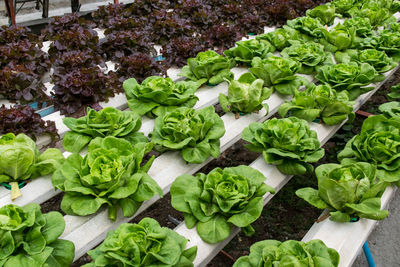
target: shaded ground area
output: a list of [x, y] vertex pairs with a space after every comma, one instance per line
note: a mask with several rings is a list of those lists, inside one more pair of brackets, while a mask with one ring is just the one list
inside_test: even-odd
[[[368, 242], [371, 252], [377, 267], [389, 267], [400, 266], [400, 257], [399, 253], [400, 243], [400, 229], [399, 225], [400, 219], [400, 192], [398, 189], [393, 199], [389, 205], [389, 216], [384, 220], [378, 223], [377, 227], [373, 231], [369, 237], [367, 242]], [[353, 265], [353, 267], [361, 267], [368, 266], [366, 258], [362, 250]]]

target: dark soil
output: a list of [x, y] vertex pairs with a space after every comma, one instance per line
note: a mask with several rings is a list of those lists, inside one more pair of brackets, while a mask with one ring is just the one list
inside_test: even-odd
[[41, 204], [41, 209], [42, 213], [46, 213], [52, 211], [57, 211], [65, 215], [65, 214], [61, 209], [60, 207], [62, 199], [64, 195], [64, 192], [61, 192], [52, 198]]
[[213, 160], [208, 164], [198, 171], [202, 173], [208, 174], [212, 170], [217, 167], [221, 168], [237, 166], [242, 165], [248, 165], [258, 158], [262, 154], [258, 153], [252, 152], [245, 148], [244, 145], [248, 142], [240, 140], [232, 146], [221, 154], [218, 158]]

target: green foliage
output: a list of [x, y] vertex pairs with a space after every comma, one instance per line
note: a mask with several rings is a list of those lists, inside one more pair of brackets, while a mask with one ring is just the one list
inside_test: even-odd
[[282, 50], [281, 55], [286, 58], [290, 58], [301, 63], [301, 67], [298, 72], [304, 74], [311, 74], [315, 72], [317, 67], [321, 65], [334, 64], [331, 53], [324, 51], [324, 47], [321, 44], [310, 41], [310, 42], [291, 41], [292, 45]]
[[317, 133], [309, 128], [307, 121], [293, 117], [281, 119], [273, 118], [262, 123], [254, 122], [242, 131], [242, 139], [251, 143], [245, 146], [250, 150], [256, 152], [261, 152], [266, 163], [275, 165], [282, 173], [290, 175], [300, 175], [313, 172], [313, 166], [309, 163], [314, 163], [324, 156], [324, 150], [320, 147], [320, 143], [317, 137]]
[[242, 256], [234, 263], [233, 267], [256, 267], [263, 266], [267, 267], [274, 266], [309, 266], [338, 267], [340, 255], [336, 250], [329, 248], [320, 240], [312, 240], [306, 243], [294, 240], [289, 240], [282, 242], [275, 240], [264, 240], [253, 244], [250, 248], [250, 254], [247, 256]]
[[255, 57], [267, 58], [268, 53], [275, 51], [275, 48], [269, 41], [261, 39], [252, 39], [248, 40], [240, 41], [236, 42], [236, 46], [229, 49], [223, 53], [229, 58], [231, 58], [237, 62], [247, 63], [247, 64], [251, 63], [252, 59]]
[[225, 57], [212, 50], [207, 51], [198, 53], [195, 58], [189, 58], [187, 61], [187, 65], [183, 67], [179, 75], [180, 76], [189, 78], [190, 80], [202, 82], [208, 81], [207, 82], [212, 85], [216, 85], [224, 81], [224, 79], [233, 79], [233, 73], [229, 70], [235, 65], [235, 61], [227, 57]]
[[332, 52], [337, 52], [335, 51], [356, 47], [356, 34], [356, 28], [352, 27], [345, 26], [340, 23], [330, 30], [323, 30], [324, 36], [320, 41], [324, 46], [326, 50]]
[[171, 267], [192, 267], [197, 253], [197, 246], [186, 249], [187, 239], [174, 231], [166, 227], [161, 227], [156, 220], [146, 217], [136, 224], [128, 223], [124, 223], [118, 226], [117, 230], [109, 231], [106, 238], [98, 247], [93, 250], [88, 251], [89, 255], [94, 261], [85, 265], [85, 267], [108, 266], [134, 266], [141, 267], [148, 266]]
[[400, 2], [396, 0], [334, 0], [331, 2], [335, 5], [337, 13], [342, 14], [346, 16], [357, 17], [362, 17], [369, 18], [374, 26], [379, 26], [385, 23], [392, 21], [393, 19], [391, 16], [400, 9]]
[[10, 183], [12, 190], [11, 200], [13, 200], [21, 195], [18, 188], [18, 182], [24, 181], [30, 179], [34, 179], [40, 176], [48, 175], [54, 172], [62, 163], [65, 160], [60, 150], [51, 147], [41, 154], [38, 149], [35, 142], [29, 137], [22, 133], [16, 136], [12, 133], [8, 133], [0, 136], [0, 182]]
[[369, 19], [372, 26], [375, 27], [383, 25], [383, 24], [395, 21], [394, 17], [392, 17], [392, 14], [389, 9], [384, 6], [382, 2], [390, 2], [385, 0], [383, 1], [365, 1], [362, 5], [361, 7], [354, 7], [347, 12], [349, 13], [351, 17], [360, 17], [367, 18]]
[[331, 25], [334, 21], [336, 15], [335, 11], [336, 11], [335, 5], [331, 3], [326, 3], [328, 4], [320, 5], [318, 6], [313, 9], [309, 10], [306, 11], [306, 16], [319, 19], [322, 24], [325, 25]]
[[359, 96], [373, 89], [373, 87], [364, 87], [371, 83], [376, 81], [377, 78], [380, 78], [378, 73], [372, 66], [367, 63], [363, 63], [359, 64], [354, 62], [351, 62], [347, 64], [326, 65], [319, 68], [316, 78], [321, 82], [329, 85], [337, 91], [341, 91], [346, 90], [349, 92], [349, 100], [355, 100]]
[[134, 214], [144, 201], [150, 199], [156, 194], [162, 195], [162, 190], [157, 184], [147, 173], [154, 159], [154, 155], [145, 165], [141, 166], [142, 161], [145, 154], [150, 151], [152, 147], [152, 143], [139, 143], [133, 146], [128, 141], [109, 136], [104, 138], [96, 138], [91, 141], [89, 145], [88, 154], [83, 158], [78, 153], [74, 153], [69, 156], [61, 167], [55, 171], [52, 177], [52, 183], [55, 188], [65, 192], [65, 194], [61, 203], [61, 208], [65, 213], [73, 215], [84, 216], [96, 213], [103, 205], [108, 207], [110, 220], [116, 220], [117, 211], [121, 207], [124, 217], [130, 217]]
[[107, 107], [99, 111], [87, 107], [87, 115], [77, 119], [70, 117], [63, 118], [63, 122], [71, 131], [67, 131], [63, 139], [63, 146], [65, 150], [74, 153], [78, 153], [89, 144], [91, 140], [97, 137], [101, 137], [112, 136], [126, 140], [133, 144], [140, 142], [149, 142], [142, 132], [137, 132], [141, 126], [141, 117], [130, 111], [121, 111], [112, 107]]
[[211, 156], [215, 158], [219, 156], [220, 152], [220, 138], [225, 134], [225, 130], [223, 120], [215, 113], [213, 105], [199, 110], [191, 108], [181, 107], [171, 112], [166, 113], [156, 118], [153, 132], [150, 135], [157, 151], [175, 150], [181, 150], [182, 157], [186, 162], [193, 163], [201, 163]]
[[400, 99], [400, 83], [398, 84], [397, 84], [391, 87], [390, 90], [391, 92], [387, 95], [390, 100], [396, 99]]
[[[343, 23], [343, 26], [349, 28], [354, 28], [356, 33], [356, 39], [359, 38], [363, 38], [371, 36], [374, 34], [371, 24], [369, 19], [364, 17], [355, 17], [353, 18], [345, 19]], [[360, 43], [360, 40], [356, 40], [356, 44]]]
[[355, 4], [360, 0], [333, 0], [332, 3], [335, 7], [338, 14], [348, 15], [348, 11], [355, 6]]
[[0, 207], [0, 230], [2, 238], [0, 256], [0, 266], [9, 267], [23, 266], [36, 267], [45, 267], [56, 266], [65, 267], [70, 266], [74, 258], [74, 245], [71, 241], [57, 239], [64, 232], [65, 226], [65, 222], [63, 216], [58, 212], [50, 212], [42, 215], [39, 204], [31, 203], [21, 207], [12, 204]]
[[290, 46], [290, 41], [293, 40], [308, 40], [312, 38], [300, 33], [296, 30], [292, 28], [285, 25], [281, 28], [278, 28], [275, 30], [271, 32], [263, 34], [257, 35], [256, 38], [258, 40], [266, 40], [270, 42], [277, 50], [281, 50], [288, 46]]
[[378, 35], [375, 35], [364, 39], [362, 43], [360, 45], [362, 49], [371, 48], [386, 52], [387, 55], [391, 57], [396, 61], [400, 61], [400, 32], [389, 30], [382, 30], [384, 31], [380, 31]]
[[318, 190], [309, 187], [300, 189], [296, 191], [296, 195], [303, 199], [312, 205], [320, 209], [328, 209], [330, 212], [330, 220], [340, 222], [350, 222], [350, 219], [356, 217], [377, 220], [382, 220], [388, 216], [388, 210], [380, 210], [381, 204], [381, 197], [389, 183], [385, 182], [376, 182], [376, 166], [365, 162], [357, 162], [348, 165], [330, 164], [324, 164], [317, 167], [315, 171], [318, 181]]
[[199, 173], [195, 176], [187, 175], [183, 175], [175, 179], [171, 187], [171, 204], [175, 209], [184, 213], [186, 226], [192, 229], [197, 223], [197, 231], [200, 237], [207, 243], [217, 243], [222, 241], [229, 237], [232, 225], [239, 227], [248, 235], [253, 234], [254, 230], [250, 224], [257, 220], [261, 214], [263, 207], [263, 195], [268, 192], [274, 193], [274, 189], [265, 184], [266, 177], [258, 171], [250, 167], [241, 165], [236, 167], [227, 168], [223, 169], [217, 168], [213, 170], [207, 175]]
[[360, 134], [353, 137], [346, 145], [343, 151], [338, 154], [338, 160], [343, 164], [347, 164], [354, 163], [359, 161], [372, 163], [377, 166], [377, 175], [378, 179], [388, 182], [397, 182], [397, 185], [400, 185], [400, 119], [399, 117], [387, 118], [382, 115], [368, 117], [363, 123]]
[[[370, 49], [356, 50], [351, 49], [341, 52], [335, 52], [335, 58], [338, 63], [343, 63], [347, 64], [351, 62], [363, 63], [367, 63], [371, 65], [379, 73], [384, 73], [394, 68], [398, 65], [394, 60], [387, 56], [385, 52], [374, 49]], [[380, 77], [383, 81], [384, 76]]]
[[245, 73], [237, 80], [229, 81], [228, 96], [221, 94], [219, 96], [219, 102], [222, 109], [226, 112], [241, 113], [250, 113], [261, 110], [264, 107], [268, 114], [268, 104], [263, 104], [263, 101], [269, 98], [273, 91], [274, 90], [264, 87], [264, 80], [255, 78], [251, 73]]
[[320, 21], [319, 19], [313, 18], [306, 16], [302, 16], [304, 17], [299, 17], [295, 19], [287, 21], [287, 26], [299, 31], [299, 32], [307, 35], [311, 37], [315, 37], [319, 38], [323, 37], [323, 31], [325, 30], [324, 26]]
[[180, 81], [175, 83], [169, 78], [165, 78], [157, 76], [152, 76], [147, 78], [140, 84], [137, 83], [136, 79], [132, 78], [124, 81], [123, 85], [128, 101], [128, 105], [133, 112], [140, 115], [145, 115], [151, 118], [154, 118], [166, 112], [171, 111], [181, 106], [189, 107], [193, 107], [199, 99], [195, 94], [196, 90], [204, 83], [206, 79], [201, 79], [197, 81]]
[[337, 92], [328, 85], [319, 85], [317, 86], [312, 86], [301, 92], [296, 92], [292, 100], [280, 105], [278, 112], [281, 117], [285, 117], [289, 113], [294, 116], [311, 122], [320, 117], [326, 125], [336, 125], [348, 118], [351, 122], [354, 118], [353, 108], [354, 102], [348, 100], [348, 92], [346, 91]]
[[250, 71], [254, 76], [263, 80], [265, 86], [270, 87], [282, 94], [286, 95], [290, 95], [294, 93], [300, 86], [309, 83], [306, 79], [300, 76], [295, 75], [299, 70], [301, 66], [300, 62], [293, 60], [289, 58], [285, 58], [274, 56], [270, 56], [269, 58], [263, 59], [256, 57], [253, 60], [251, 66]]
[[378, 107], [380, 112], [384, 115], [389, 118], [394, 117], [400, 117], [400, 102], [394, 101], [392, 102], [390, 102], [382, 104]]

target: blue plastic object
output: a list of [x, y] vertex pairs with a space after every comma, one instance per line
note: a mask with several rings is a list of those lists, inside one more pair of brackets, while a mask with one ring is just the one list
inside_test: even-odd
[[55, 112], [54, 110], [54, 106], [47, 106], [47, 104], [45, 101], [43, 104], [43, 108], [41, 109], [39, 109], [38, 102], [34, 102], [29, 104], [35, 111], [37, 113], [42, 117], [43, 117]]
[[367, 260], [369, 267], [375, 267], [375, 263], [370, 250], [367, 242], [365, 242], [363, 246], [363, 250]]
[[38, 109], [38, 102], [32, 102], [34, 103], [30, 103], [29, 106], [36, 110]]
[[155, 61], [162, 61], [166, 59], [166, 58], [161, 55], [154, 57]]
[[54, 107], [55, 106], [51, 106], [44, 108], [38, 111], [35, 111], [40, 114], [41, 117], [43, 117], [51, 114], [55, 112]]

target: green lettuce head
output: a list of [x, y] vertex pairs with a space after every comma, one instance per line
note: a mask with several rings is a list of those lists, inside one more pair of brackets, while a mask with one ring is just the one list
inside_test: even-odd
[[261, 214], [263, 207], [263, 195], [269, 192], [274, 193], [274, 189], [265, 184], [266, 177], [258, 171], [250, 167], [241, 165], [241, 166], [227, 168], [223, 169], [217, 168], [213, 170], [207, 175], [199, 172], [196, 176], [188, 175], [183, 175], [175, 179], [171, 187], [171, 204], [175, 209], [184, 213], [185, 221], [187, 227], [192, 228], [197, 225], [197, 231], [202, 240], [208, 243], [217, 243], [222, 241], [229, 237], [232, 225], [239, 227], [248, 235], [254, 234], [254, 230], [250, 224], [257, 220]]
[[300, 92], [296, 92], [292, 100], [280, 105], [278, 112], [281, 117], [285, 117], [289, 113], [293, 116], [311, 122], [320, 117], [326, 125], [336, 125], [348, 118], [351, 122], [355, 116], [353, 109], [354, 102], [350, 101], [349, 100], [347, 91], [338, 92], [327, 85], [320, 85], [307, 88], [305, 91]]
[[[356, 33], [356, 39], [359, 38], [363, 38], [368, 37], [373, 35], [373, 30], [369, 19], [364, 17], [355, 17], [353, 18], [345, 19], [343, 23], [343, 26], [349, 28], [354, 28]], [[357, 45], [359, 42], [360, 44], [360, 40], [356, 40]]]
[[[370, 49], [356, 50], [351, 49], [341, 52], [336, 52], [335, 57], [337, 62], [342, 63], [348, 63], [352, 62], [363, 63], [367, 63], [371, 65], [379, 73], [384, 73], [396, 67], [398, 63], [394, 61], [394, 60], [387, 56], [385, 52], [374, 49]], [[380, 80], [384, 80], [385, 77], [382, 74]]]
[[65, 229], [65, 222], [63, 217], [60, 213], [55, 211], [44, 214], [43, 215], [38, 204], [34, 203], [30, 203], [22, 207], [10, 204], [0, 208], [0, 231], [2, 238], [2, 248], [0, 252], [0, 265], [6, 267], [24, 266], [35, 267], [58, 266], [66, 267], [71, 265], [74, 258], [75, 247], [73, 243], [69, 241], [58, 239]]
[[370, 48], [374, 48], [378, 50], [386, 52], [388, 56], [392, 57], [393, 60], [398, 61], [400, 60], [400, 32], [388, 30], [384, 30], [379, 33], [379, 35], [375, 35], [371, 37], [365, 38], [363, 42], [360, 44], [363, 49]]
[[264, 87], [264, 80], [255, 78], [251, 73], [245, 73], [237, 80], [229, 81], [228, 96], [221, 94], [219, 96], [219, 102], [222, 108], [225, 112], [242, 113], [248, 113], [257, 112], [264, 107], [268, 114], [268, 104], [263, 104], [263, 101], [269, 98], [273, 91], [274, 90]]
[[390, 90], [391, 91], [388, 95], [389, 100], [400, 99], [400, 83], [398, 84], [397, 84], [391, 87]]
[[267, 267], [278, 266], [295, 266], [338, 267], [340, 255], [336, 250], [329, 248], [320, 240], [312, 240], [306, 243], [300, 241], [290, 240], [283, 242], [275, 240], [265, 240], [254, 243], [250, 248], [250, 254], [247, 256], [242, 256], [234, 263], [233, 267], [258, 267], [263, 266]]
[[219, 156], [220, 152], [220, 138], [225, 134], [225, 130], [223, 120], [214, 112], [214, 107], [211, 106], [198, 110], [192, 108], [182, 107], [170, 112], [163, 114], [156, 119], [154, 129], [150, 135], [152, 141], [155, 145], [155, 149], [162, 152], [168, 150], [180, 150], [184, 160], [189, 163], [201, 163], [211, 156], [215, 158]]
[[[389, 30], [395, 32], [400, 32], [400, 23], [396, 22], [394, 23], [390, 23], [384, 27], [384, 29]], [[400, 1], [399, 2], [400, 4]]]
[[255, 39], [251, 39], [249, 40], [245, 40], [236, 42], [236, 46], [229, 49], [223, 53], [229, 58], [231, 58], [237, 62], [245, 63], [246, 64], [250, 64], [253, 58], [256, 57], [267, 58], [268, 54], [275, 51], [275, 48], [269, 41], [260, 39], [259, 40]]
[[272, 44], [277, 50], [281, 50], [288, 46], [290, 46], [290, 41], [293, 40], [308, 40], [311, 38], [301, 33], [300, 33], [296, 30], [292, 28], [285, 25], [283, 27], [275, 29], [274, 31], [268, 33], [257, 35], [256, 38], [258, 40], [266, 40]]
[[355, 4], [360, 0], [333, 0], [332, 3], [335, 7], [335, 9], [336, 13], [344, 15], [349, 15], [348, 12], [349, 10], [355, 6]]
[[315, 72], [317, 67], [321, 65], [333, 64], [332, 54], [328, 52], [324, 51], [324, 47], [320, 44], [311, 41], [304, 43], [297, 41], [293, 41], [291, 46], [287, 47], [281, 51], [281, 55], [286, 58], [290, 58], [301, 63], [301, 67], [298, 72], [304, 74], [311, 74]]
[[335, 7], [336, 6], [331, 3], [326, 3], [328, 4], [321, 5], [314, 8], [306, 11], [306, 16], [319, 19], [323, 25], [331, 25], [334, 21], [336, 15], [335, 11]]
[[143, 202], [150, 199], [156, 194], [162, 195], [162, 190], [157, 184], [147, 173], [154, 159], [154, 155], [145, 165], [141, 166], [142, 161], [145, 154], [150, 151], [152, 147], [152, 143], [139, 143], [133, 146], [128, 141], [110, 136], [109, 137], [93, 139], [89, 145], [88, 153], [84, 158], [79, 154], [75, 153], [70, 155], [62, 166], [52, 175], [52, 183], [55, 188], [65, 192], [65, 194], [61, 203], [61, 208], [66, 214], [84, 216], [96, 213], [103, 205], [108, 207], [109, 214], [109, 218], [115, 221], [119, 207], [125, 217], [131, 217], [136, 212]]
[[294, 93], [300, 86], [308, 83], [306, 79], [302, 77], [295, 75], [299, 70], [302, 64], [298, 62], [289, 58], [284, 58], [275, 56], [271, 56], [263, 60], [262, 58], [256, 57], [253, 59], [252, 64], [250, 71], [254, 76], [263, 80], [266, 87], [271, 87], [278, 92], [285, 95], [289, 95]]
[[192, 267], [197, 253], [197, 246], [186, 249], [187, 239], [169, 228], [161, 227], [156, 220], [149, 218], [144, 218], [138, 224], [126, 223], [120, 224], [116, 230], [108, 232], [106, 239], [96, 249], [87, 252], [92, 259], [94, 261], [85, 265], [85, 267], [110, 266], [159, 266]]
[[366, 218], [376, 220], [382, 220], [388, 216], [388, 210], [381, 210], [381, 197], [389, 183], [385, 182], [376, 182], [376, 169], [375, 165], [364, 162], [358, 162], [347, 165], [331, 164], [324, 164], [317, 167], [315, 171], [318, 181], [318, 190], [311, 188], [303, 188], [296, 191], [296, 195], [308, 202], [310, 204], [320, 209], [328, 209], [330, 212], [330, 220], [340, 222], [350, 222], [351, 218]]
[[338, 154], [338, 160], [343, 164], [348, 164], [361, 161], [375, 164], [377, 167], [377, 177], [382, 181], [393, 182], [400, 186], [400, 118], [396, 117], [392, 118], [387, 118], [382, 115], [368, 117], [363, 123], [361, 132], [348, 141], [343, 151]]
[[233, 74], [229, 69], [235, 66], [235, 62], [231, 59], [223, 56], [212, 50], [207, 51], [198, 53], [195, 58], [189, 58], [187, 61], [187, 66], [184, 66], [180, 72], [179, 76], [186, 77], [191, 80], [196, 81], [202, 82], [207, 82], [211, 85], [216, 85], [222, 82], [226, 79], [233, 79]]
[[256, 152], [261, 152], [266, 163], [275, 165], [282, 173], [290, 175], [300, 175], [313, 172], [313, 166], [309, 163], [314, 163], [324, 156], [324, 150], [320, 147], [320, 143], [317, 137], [317, 133], [309, 128], [307, 121], [293, 117], [281, 119], [274, 118], [261, 123], [254, 122], [244, 129], [241, 138], [250, 143], [246, 147], [250, 150]]
[[367, 63], [363, 63], [359, 64], [354, 62], [351, 62], [347, 64], [326, 65], [319, 68], [316, 78], [321, 82], [329, 85], [337, 91], [341, 91], [346, 90], [349, 92], [349, 100], [355, 100], [359, 96], [373, 89], [373, 87], [365, 87], [376, 80], [379, 75], [373, 67]]
[[65, 133], [63, 140], [63, 146], [65, 150], [74, 153], [78, 153], [89, 144], [91, 140], [97, 137], [101, 137], [112, 136], [126, 140], [134, 144], [141, 142], [148, 142], [148, 140], [143, 133], [137, 131], [141, 128], [141, 117], [130, 111], [121, 111], [112, 107], [107, 107], [99, 111], [87, 107], [87, 115], [77, 119], [70, 117], [63, 118], [63, 123], [71, 130]]
[[9, 183], [11, 187], [11, 199], [14, 200], [22, 195], [17, 184], [20, 182], [51, 174], [61, 165], [64, 160], [64, 158], [60, 150], [51, 147], [41, 154], [33, 140], [24, 134], [18, 134], [16, 137], [12, 132], [4, 135], [0, 135], [0, 182], [5, 183]]
[[124, 81], [123, 85], [128, 101], [128, 105], [133, 112], [140, 115], [145, 115], [151, 118], [154, 118], [165, 112], [170, 111], [182, 106], [189, 107], [193, 107], [199, 99], [195, 94], [196, 90], [200, 87], [205, 80], [191, 81], [180, 81], [175, 83], [169, 78], [165, 78], [157, 76], [152, 76], [147, 78], [140, 84], [137, 83], [136, 79], [132, 78]]
[[333, 52], [346, 49], [356, 47], [356, 41], [356, 29], [353, 27], [349, 27], [339, 24], [332, 29], [328, 31], [324, 29], [324, 38], [320, 39], [320, 41], [324, 46], [327, 51]]
[[362, 6], [361, 8], [352, 8], [349, 12], [350, 16], [353, 17], [361, 17], [368, 18], [370, 21], [372, 26], [375, 27], [380, 26], [384, 24], [395, 20], [392, 16], [392, 14], [389, 9], [382, 6], [382, 1], [376, 2], [378, 1], [366, 1]]
[[319, 19], [314, 18], [306, 16], [302, 16], [304, 17], [299, 17], [295, 19], [287, 21], [287, 26], [299, 31], [299, 32], [307, 35], [311, 37], [314, 37], [319, 38], [323, 37], [324, 26], [320, 21]]

